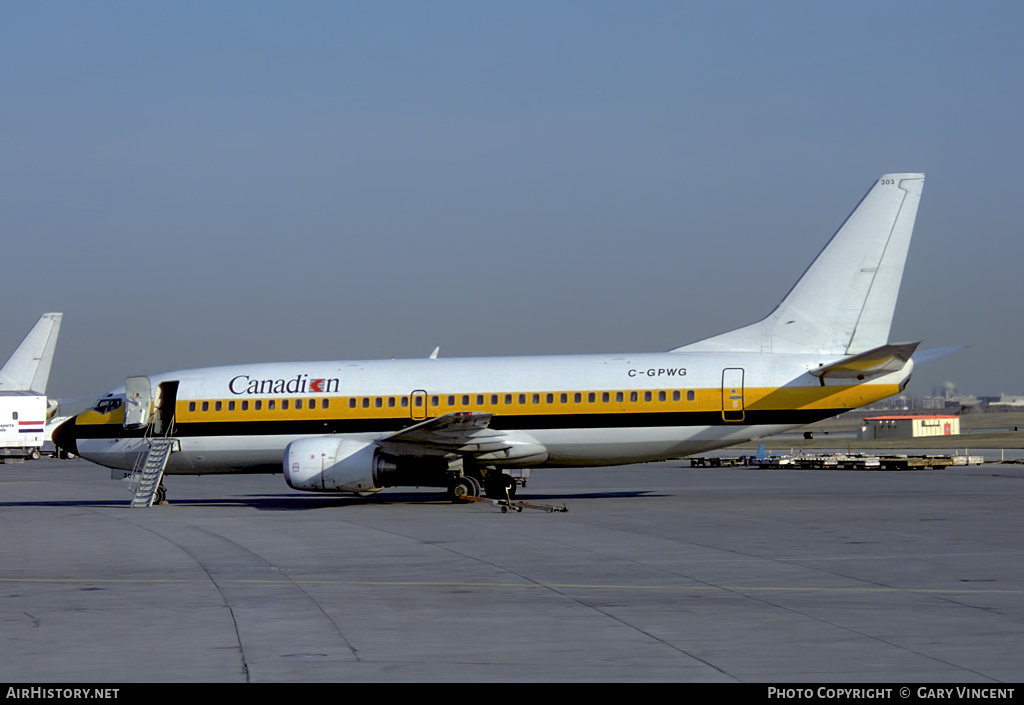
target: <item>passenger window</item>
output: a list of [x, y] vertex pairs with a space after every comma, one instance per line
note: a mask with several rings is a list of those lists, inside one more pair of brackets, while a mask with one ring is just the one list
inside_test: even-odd
[[519, 404], [526, 404], [526, 398], [527, 398], [525, 394], [520, 394], [519, 397]]
[[209, 410], [209, 402], [207, 401], [203, 401], [201, 407], [204, 412]]
[[234, 411], [235, 409], [235, 402], [233, 401], [229, 401], [228, 404], [228, 410], [230, 411]]
[[289, 400], [285, 399], [286, 400], [282, 400], [281, 407], [282, 410], [288, 410], [289, 408]]
[[18, 412], [16, 411], [15, 410], [12, 414], [12, 418], [13, 420], [17, 420], [18, 418]]
[[662, 402], [666, 401], [666, 392], [664, 391], [659, 391], [658, 395], [658, 399], [661, 403]]
[[540, 402], [540, 395], [535, 393], [532, 396], [532, 403], [535, 404], [539, 404]]
[[258, 411], [262, 409], [262, 402], [261, 400], [257, 400], [254, 404], [254, 408], [257, 412]]
[[401, 397], [401, 407], [405, 408], [406, 407], [408, 406], [408, 398], [406, 397]]
[[328, 409], [329, 407], [329, 399], [325, 398], [321, 400], [321, 408], [324, 409]]
[[395, 398], [393, 397], [389, 397], [388, 400], [388, 407], [390, 408], [394, 408], [395, 406]]
[[690, 401], [694, 401], [695, 397], [695, 392], [692, 390], [688, 390], [687, 393], [687, 400]]
[[301, 399], [297, 399], [295, 405], [295, 409], [298, 410], [302, 409], [303, 405], [303, 404]]
[[349, 408], [355, 408], [357, 405], [357, 401], [355, 397], [349, 399]]
[[276, 400], [269, 400], [268, 403], [268, 410], [275, 410], [276, 406]]
[[498, 399], [499, 399], [498, 395], [492, 393], [491, 398], [491, 404], [494, 405], [498, 405]]
[[241, 408], [243, 411], [247, 411], [249, 407], [249, 403], [248, 400], [243, 400], [241, 403]]
[[610, 394], [607, 392], [603, 392], [602, 395], [602, 402], [609, 402], [610, 400]]
[[630, 393], [630, 402], [634, 402], [638, 401], [638, 394], [635, 390]]
[[622, 402], [624, 399], [623, 391], [622, 393], [621, 391], [616, 393], [616, 402]]
[[596, 400], [596, 394], [592, 392], [588, 394], [588, 402], [593, 404]]
[[505, 402], [503, 402], [507, 405], [511, 405], [513, 402], [513, 395], [509, 394], [505, 394]]
[[470, 399], [469, 395], [463, 395], [462, 398], [462, 405], [464, 406], [468, 406], [470, 402], [469, 399]]
[[439, 404], [439, 397], [435, 395], [431, 397], [431, 406], [437, 407]]
[[379, 397], [375, 397], [375, 407], [378, 408], [382, 408], [383, 404], [383, 398]]
[[647, 403], [648, 402], [652, 401], [652, 392], [650, 391], [645, 391], [644, 395], [644, 399]]
[[453, 395], [449, 395], [448, 398], [448, 406], [455, 406], [455, 396]]
[[220, 401], [216, 401], [215, 404], [215, 411], [221, 411], [222, 409], [222, 402]]
[[480, 394], [481, 395], [477, 395], [477, 400], [476, 402], [478, 406], [483, 406], [485, 402], [485, 398], [484, 395]]
[[362, 404], [361, 404], [363, 408], [368, 408], [369, 406], [369, 398], [367, 397], [363, 397], [362, 400]]
[[680, 393], [678, 390], [674, 390], [676, 391], [673, 391], [673, 401], [679, 401], [680, 399]]
[[550, 393], [549, 392], [546, 396], [546, 403], [550, 404], [554, 402], [554, 395]]
[[189, 402], [188, 409], [190, 412], [194, 412], [196, 409], [196, 404], [194, 401], [190, 401], [192, 402]]
[[582, 400], [582, 394], [580, 393], [575, 393], [574, 396], [574, 402], [579, 404]]

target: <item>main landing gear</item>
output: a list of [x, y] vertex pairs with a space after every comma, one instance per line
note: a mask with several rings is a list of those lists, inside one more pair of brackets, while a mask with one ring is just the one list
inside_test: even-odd
[[473, 475], [464, 475], [454, 478], [448, 486], [448, 496], [454, 503], [471, 502], [470, 498], [479, 498], [485, 493], [487, 498], [492, 499], [511, 501], [515, 496], [518, 485], [515, 479], [506, 474], [498, 474], [492, 473], [481, 482]]
[[448, 495], [453, 503], [488, 502], [498, 507], [503, 514], [509, 511], [520, 512], [525, 508], [542, 510], [546, 512], [568, 512], [564, 505], [560, 507], [513, 500], [515, 496], [518, 485], [515, 479], [508, 475], [502, 474], [494, 474], [484, 479], [483, 488], [486, 493], [486, 499], [480, 496], [481, 484], [476, 477], [465, 475], [453, 478], [448, 489]]
[[479, 497], [481, 493], [481, 484], [474, 476], [464, 475], [454, 479], [448, 487], [448, 497], [455, 503], [461, 503], [469, 501], [468, 497]]

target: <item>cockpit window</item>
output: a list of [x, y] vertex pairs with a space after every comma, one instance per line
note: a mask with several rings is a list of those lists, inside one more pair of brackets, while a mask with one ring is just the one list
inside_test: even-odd
[[104, 397], [98, 401], [94, 408], [94, 410], [100, 413], [108, 413], [119, 409], [122, 405], [123, 399], [120, 397]]

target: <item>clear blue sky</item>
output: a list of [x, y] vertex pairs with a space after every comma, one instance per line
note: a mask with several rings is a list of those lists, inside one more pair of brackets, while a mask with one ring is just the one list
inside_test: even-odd
[[525, 2], [78, 2], [0, 0], [0, 210], [4, 247], [2, 349], [12, 349], [44, 310], [66, 313], [49, 389], [55, 397], [100, 392], [135, 374], [234, 362], [426, 356], [436, 344], [444, 356], [664, 350], [759, 319], [780, 299], [877, 176], [888, 171], [925, 171], [928, 177], [891, 339], [936, 347], [969, 343], [970, 349], [918, 368], [910, 391], [920, 394], [947, 380], [966, 392], [1024, 394], [1020, 178], [1024, 4], [1017, 2]]

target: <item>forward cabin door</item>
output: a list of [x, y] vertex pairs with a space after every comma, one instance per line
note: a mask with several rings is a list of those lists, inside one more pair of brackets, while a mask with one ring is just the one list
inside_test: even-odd
[[155, 402], [154, 431], [156, 435], [168, 435], [173, 426], [179, 380], [159, 383], [157, 398]]
[[150, 420], [152, 396], [150, 379], [145, 376], [126, 377], [125, 384], [126, 393], [123, 426], [127, 429], [135, 429], [147, 426]]
[[734, 423], [744, 421], [745, 414], [744, 397], [744, 368], [725, 368], [722, 375], [722, 416], [724, 421]]

